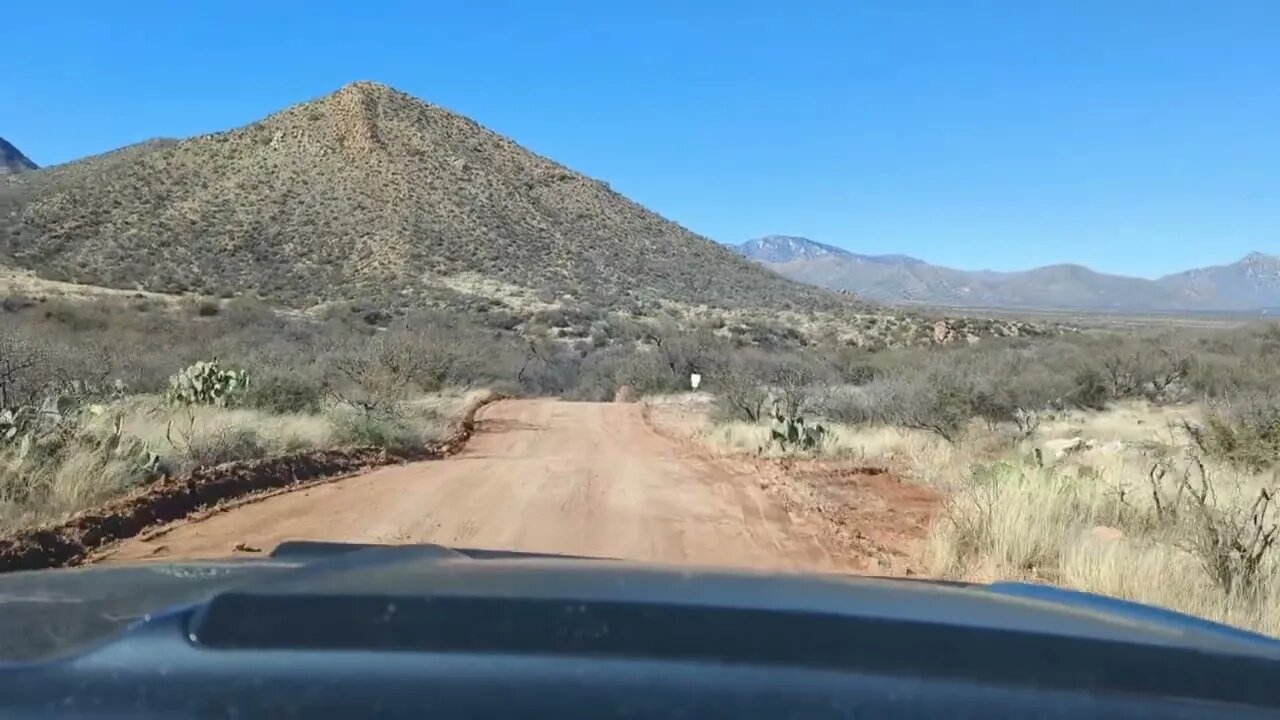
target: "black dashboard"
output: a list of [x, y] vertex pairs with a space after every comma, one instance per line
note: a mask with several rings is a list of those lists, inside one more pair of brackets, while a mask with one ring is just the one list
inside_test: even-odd
[[979, 585], [871, 578], [732, 572], [424, 546], [379, 547], [292, 543], [259, 560], [104, 567], [0, 575], [0, 714], [9, 717], [591, 717], [624, 718], [772, 717], [991, 718], [1149, 718], [1280, 717], [1280, 642], [1169, 612], [1068, 591], [1025, 585]]

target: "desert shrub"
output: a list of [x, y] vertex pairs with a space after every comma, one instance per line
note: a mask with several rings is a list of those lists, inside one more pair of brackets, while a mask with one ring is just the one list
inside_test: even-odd
[[248, 426], [225, 426], [202, 430], [193, 434], [184, 441], [179, 442], [180, 456], [184, 466], [189, 468], [198, 467], [208, 467], [228, 462], [261, 458], [268, 454], [268, 449], [256, 429]]
[[706, 372], [714, 356], [723, 350], [723, 342], [708, 330], [683, 331], [671, 323], [664, 323], [646, 335], [645, 340], [654, 346], [662, 363], [666, 365], [672, 375], [687, 378], [690, 374]]
[[322, 382], [319, 378], [295, 372], [277, 372], [267, 373], [255, 373], [255, 379], [244, 394], [243, 401], [245, 406], [269, 411], [275, 413], [314, 413], [320, 410], [325, 393], [325, 389]]
[[973, 414], [994, 430], [999, 426], [1013, 424], [1024, 437], [1034, 432], [1040, 412], [1068, 405], [1075, 389], [1068, 374], [1056, 365], [1063, 360], [1053, 349], [1030, 344], [1017, 343], [994, 347], [994, 351], [966, 353], [952, 359], [952, 368], [941, 377], [970, 395]]
[[[831, 419], [848, 423], [876, 421], [919, 428], [951, 439], [972, 419], [980, 419], [992, 428], [1014, 425], [1023, 436], [1031, 435], [1044, 412], [1074, 407], [1099, 410], [1118, 397], [1100, 355], [1101, 343], [1090, 338], [1012, 338], [982, 342], [976, 346], [941, 349], [899, 349], [873, 353], [835, 351], [824, 356], [828, 369], [817, 384], [826, 387], [815, 406]], [[1136, 355], [1143, 362], [1113, 368], [1126, 395], [1161, 401], [1179, 397], [1186, 387], [1184, 370], [1192, 365], [1183, 355], [1147, 347]], [[1119, 356], [1128, 364], [1134, 355]], [[1133, 387], [1128, 386], [1131, 369]]]
[[58, 299], [51, 299], [42, 306], [41, 310], [45, 319], [76, 332], [99, 331], [112, 326], [116, 308], [111, 303], [87, 303]]
[[15, 313], [35, 306], [39, 302], [30, 298], [24, 296], [12, 295], [0, 300], [0, 311]]
[[562, 308], [558, 307], [539, 311], [533, 314], [530, 321], [552, 328], [566, 328], [572, 325], [571, 315]]
[[20, 327], [0, 328], [0, 408], [26, 404], [37, 404], [50, 395], [96, 396], [114, 393], [119, 378], [110, 378], [111, 357], [100, 343], [89, 340], [76, 344], [62, 342], [63, 338], [42, 333], [30, 328]]
[[401, 403], [408, 399], [410, 390], [405, 380], [384, 364], [383, 348], [377, 345], [352, 344], [335, 350], [321, 359], [326, 393], [334, 403], [354, 408], [364, 413], [373, 415], [390, 413]]
[[1176, 346], [1170, 347], [1166, 338], [1156, 337], [1146, 340], [1135, 340], [1103, 355], [1100, 362], [1103, 376], [1106, 382], [1110, 396], [1114, 398], [1142, 397], [1154, 401], [1176, 400], [1192, 368], [1191, 357]]
[[570, 393], [578, 385], [583, 363], [583, 357], [557, 343], [541, 340], [531, 339], [526, 341], [523, 356], [515, 374], [516, 383], [523, 392], [536, 395], [564, 395]]
[[920, 368], [908, 369], [889, 378], [878, 380], [866, 387], [867, 405], [872, 416], [887, 423], [930, 432], [950, 442], [955, 442], [966, 425], [976, 415], [974, 379], [962, 369], [943, 362], [935, 362]]
[[1188, 379], [1188, 386], [1195, 395], [1202, 398], [1221, 398], [1238, 392], [1261, 388], [1274, 383], [1256, 362], [1244, 357], [1207, 353], [1200, 356]]
[[1148, 365], [1146, 372], [1146, 397], [1153, 402], [1177, 402], [1187, 398], [1190, 391], [1188, 380], [1195, 366], [1195, 358], [1191, 352], [1180, 344], [1174, 344], [1170, 340], [1170, 344], [1159, 348], [1149, 356]]
[[511, 382], [520, 370], [519, 344], [514, 339], [453, 321], [435, 314], [411, 315], [397, 321], [391, 328], [368, 335], [359, 334], [326, 344], [317, 361], [326, 393], [333, 400], [369, 411], [393, 405], [416, 393], [431, 393], [448, 386], [492, 385]]
[[843, 382], [854, 385], [866, 385], [881, 376], [886, 370], [882, 363], [877, 362], [873, 354], [860, 349], [852, 350], [842, 349], [833, 354], [832, 364], [835, 371]]
[[515, 329], [524, 321], [520, 317], [506, 310], [500, 309], [494, 309], [484, 314], [482, 322], [487, 326], [493, 328], [510, 331]]
[[[813, 352], [797, 352], [777, 353], [755, 348], [730, 349], [720, 346], [707, 353], [698, 366], [703, 375], [704, 387], [717, 397], [718, 414], [723, 418], [758, 422], [776, 412], [792, 418], [820, 408], [820, 399], [837, 379], [826, 359]], [[688, 381], [682, 376], [680, 384]]]
[[270, 354], [275, 365], [285, 367], [297, 364], [315, 343], [335, 329], [307, 321], [279, 317], [273, 314], [250, 320], [230, 310], [210, 318], [184, 318], [176, 308], [163, 305], [144, 313], [134, 306], [134, 299], [103, 298], [93, 302], [103, 322], [88, 325], [62, 317], [22, 313], [15, 322], [0, 327], [0, 357], [5, 345], [17, 345], [26, 355], [37, 354], [42, 356], [26, 376], [28, 387], [43, 389], [76, 383], [92, 387], [115, 386], [117, 380], [132, 392], [163, 392], [173, 372], [214, 354], [232, 365], [241, 365], [246, 357]]
[[352, 447], [374, 447], [386, 449], [393, 452], [405, 452], [419, 447], [420, 443], [418, 438], [399, 415], [387, 413], [336, 411], [331, 418], [334, 431], [334, 439], [341, 445]]
[[814, 407], [815, 400], [825, 386], [833, 380], [833, 375], [828, 367], [813, 354], [793, 354], [783, 355], [775, 359], [767, 374], [768, 384], [773, 393], [777, 412], [788, 417], [800, 416], [811, 411]]
[[512, 378], [518, 369], [522, 352], [520, 342], [512, 336], [494, 333], [441, 313], [415, 313], [407, 316], [385, 333], [379, 342], [383, 365], [424, 392], [434, 392], [445, 386], [474, 386]]
[[38, 393], [39, 381], [32, 378], [33, 371], [43, 359], [44, 349], [24, 343], [20, 337], [11, 330], [0, 329], [0, 409], [12, 408], [30, 403]]
[[602, 401], [612, 399], [621, 387], [626, 387], [639, 396], [676, 392], [687, 388], [688, 377], [678, 375], [672, 371], [665, 358], [653, 347], [620, 344], [587, 355], [582, 361], [580, 373], [575, 386], [566, 396], [574, 399]]
[[571, 330], [572, 334], [579, 335], [584, 334], [593, 321], [599, 320], [604, 313], [598, 308], [583, 304], [573, 303], [549, 309], [537, 311], [531, 316], [531, 321], [552, 328], [559, 328]]
[[932, 433], [951, 436], [971, 418], [980, 418], [989, 425], [1014, 424], [1026, 433], [1040, 410], [1070, 405], [1074, 392], [1071, 371], [1079, 367], [1085, 354], [1058, 342], [1017, 340], [991, 341], [978, 346], [947, 349], [900, 349], [871, 353], [841, 349], [820, 355], [818, 364], [812, 365], [810, 383], [788, 383], [812, 388], [812, 407], [834, 421], [854, 424], [874, 421], [929, 426]]
[[591, 344], [594, 348], [601, 348], [607, 346], [611, 340], [607, 324], [603, 323], [594, 323], [589, 330], [588, 337]]
[[1183, 424], [1185, 428], [1202, 451], [1213, 457], [1224, 460], [1238, 467], [1256, 472], [1274, 466], [1280, 459], [1280, 390], [1266, 393], [1253, 393], [1218, 400], [1210, 403], [1203, 425]]
[[791, 350], [803, 346], [807, 340], [803, 334], [797, 329], [788, 325], [771, 321], [757, 320], [732, 328], [732, 332], [742, 335], [742, 340], [752, 345], [766, 350], [779, 351]]
[[611, 341], [616, 341], [638, 340], [643, 336], [645, 331], [637, 321], [625, 315], [614, 313], [606, 317], [598, 323], [607, 333]]
[[1213, 333], [1200, 337], [1192, 346], [1194, 360], [1188, 373], [1187, 384], [1189, 391], [1196, 396], [1214, 399], [1253, 393], [1264, 393], [1280, 386], [1280, 367], [1273, 360], [1280, 351], [1280, 324], [1271, 323], [1266, 325]]
[[1102, 371], [1095, 367], [1086, 366], [1076, 370], [1072, 376], [1073, 388], [1068, 397], [1071, 403], [1077, 407], [1090, 410], [1103, 410], [1113, 396]]
[[704, 381], [708, 390], [716, 394], [719, 413], [723, 419], [736, 419], [754, 423], [763, 419], [769, 411], [770, 392], [768, 383], [769, 359], [763, 352], [749, 350], [742, 350], [723, 354], [714, 359]]
[[1193, 452], [1178, 461], [1162, 460], [1151, 470], [1152, 496], [1155, 515], [1175, 530], [1171, 535], [1175, 544], [1196, 557], [1210, 578], [1227, 596], [1254, 591], [1280, 531], [1277, 521], [1272, 487], [1248, 488], [1239, 477], [1230, 478], [1228, 473], [1214, 473], [1198, 455]]
[[817, 413], [833, 422], [845, 425], [858, 425], [880, 421], [884, 418], [873, 405], [876, 392], [883, 389], [883, 385], [873, 386], [869, 384], [860, 386], [844, 385], [826, 388], [815, 401]]

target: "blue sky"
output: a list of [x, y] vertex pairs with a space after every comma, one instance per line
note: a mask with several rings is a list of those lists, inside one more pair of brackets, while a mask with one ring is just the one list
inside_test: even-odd
[[359, 79], [376, 80], [462, 113], [542, 154], [610, 183], [617, 190], [708, 237], [735, 242], [770, 233], [800, 234], [865, 253], [901, 252], [961, 268], [1017, 269], [1055, 262], [1079, 262], [1103, 271], [1152, 276], [1193, 266], [1230, 262], [1251, 250], [1280, 253], [1280, 3], [1271, 0], [867, 1], [800, 0], [796, 2], [457, 0], [446, 2], [135, 2], [19, 2], [5, 8], [5, 51], [0, 61], [0, 133], [42, 165], [62, 162], [156, 136], [178, 137], [233, 127]]

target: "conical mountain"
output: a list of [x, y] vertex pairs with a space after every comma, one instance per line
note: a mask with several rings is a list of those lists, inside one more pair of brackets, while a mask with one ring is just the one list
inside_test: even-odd
[[480, 276], [509, 285], [595, 295], [603, 301], [670, 301], [729, 307], [829, 306], [848, 301], [789, 281], [613, 192], [608, 186], [540, 156], [462, 116], [381, 85], [359, 81], [321, 99], [294, 106], [239, 129], [177, 141], [154, 141], [62, 166], [23, 174], [0, 188], [0, 259], [55, 278], [119, 287], [216, 293], [256, 290], [263, 296], [296, 305], [339, 299], [364, 299], [412, 306], [439, 281], [458, 276]]

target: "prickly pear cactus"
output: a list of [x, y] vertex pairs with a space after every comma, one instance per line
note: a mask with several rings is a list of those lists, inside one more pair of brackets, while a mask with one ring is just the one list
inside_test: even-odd
[[826, 428], [819, 423], [809, 425], [801, 415], [788, 417], [778, 412], [775, 416], [770, 438], [771, 442], [786, 452], [802, 451], [811, 452], [819, 449], [824, 441], [827, 432]]
[[225, 370], [220, 367], [216, 359], [208, 362], [201, 361], [194, 364], [171, 377], [168, 397], [174, 403], [187, 405], [198, 404], [213, 405], [224, 407], [236, 397], [248, 388], [249, 380], [246, 372], [242, 370]]

